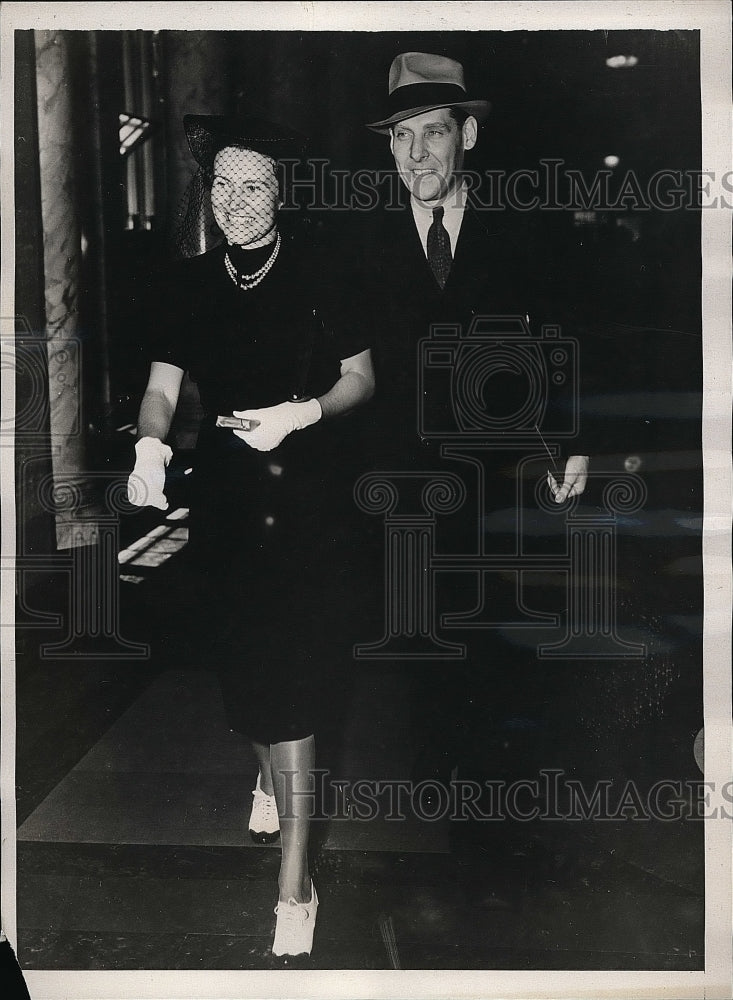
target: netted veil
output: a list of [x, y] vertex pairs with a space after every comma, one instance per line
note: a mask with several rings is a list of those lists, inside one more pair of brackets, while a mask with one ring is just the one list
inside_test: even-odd
[[222, 233], [215, 221], [211, 206], [209, 178], [203, 167], [199, 167], [195, 172], [177, 206], [171, 221], [169, 236], [169, 254], [174, 260], [196, 256], [206, 252], [221, 243], [224, 238]]
[[306, 151], [307, 143], [305, 136], [290, 127], [274, 123], [259, 115], [249, 114], [235, 117], [190, 115], [184, 116], [184, 126], [192, 154], [199, 165], [192, 177], [172, 216], [169, 234], [169, 252], [174, 259], [197, 256], [220, 244], [225, 239], [215, 220], [211, 203], [211, 191], [214, 159], [218, 150], [230, 145], [269, 157], [274, 163], [280, 190], [281, 200], [285, 200], [284, 188], [286, 183], [287, 165], [299, 161]]

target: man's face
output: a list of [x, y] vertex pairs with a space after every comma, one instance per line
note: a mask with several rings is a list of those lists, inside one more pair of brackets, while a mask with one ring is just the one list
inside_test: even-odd
[[226, 147], [217, 153], [214, 162], [214, 175], [211, 192], [212, 211], [217, 224], [230, 244], [244, 246], [254, 243], [266, 236], [274, 228], [278, 204], [278, 189], [274, 161], [263, 154], [238, 147]]
[[460, 127], [447, 108], [439, 108], [407, 119], [393, 126], [391, 134], [390, 146], [400, 175], [407, 188], [416, 199], [433, 207], [442, 203], [454, 188], [456, 181], [456, 172], [462, 170], [464, 151], [475, 145], [477, 128], [475, 119], [471, 117]]

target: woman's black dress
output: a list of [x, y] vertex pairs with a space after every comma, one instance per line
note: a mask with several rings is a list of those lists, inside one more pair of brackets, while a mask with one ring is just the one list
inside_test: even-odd
[[[264, 744], [304, 738], [317, 730], [324, 714], [333, 710], [350, 665], [353, 636], [346, 635], [354, 589], [350, 586], [350, 541], [353, 507], [351, 478], [345, 471], [350, 450], [349, 418], [323, 421], [290, 435], [273, 451], [259, 453], [228, 429], [216, 428], [216, 417], [247, 408], [268, 407], [301, 395], [320, 396], [340, 378], [339, 361], [362, 351], [367, 345], [349, 341], [348, 331], [334, 330], [328, 299], [329, 274], [325, 263], [292, 238], [284, 238], [276, 263], [258, 286], [245, 291], [236, 286], [225, 271], [225, 245], [176, 265], [157, 288], [151, 327], [151, 359], [179, 366], [197, 383], [204, 413], [196, 451], [191, 486], [189, 555], [196, 577], [196, 612], [189, 624], [210, 652], [208, 665], [219, 674], [231, 727]], [[228, 250], [244, 273], [254, 273], [270, 254], [271, 246], [259, 251]]]

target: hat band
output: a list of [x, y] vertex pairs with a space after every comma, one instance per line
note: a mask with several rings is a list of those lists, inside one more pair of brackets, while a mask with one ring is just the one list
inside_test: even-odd
[[466, 92], [457, 84], [418, 83], [403, 86], [395, 89], [389, 96], [389, 102], [390, 116], [402, 111], [424, 106], [440, 107], [465, 102], [467, 98]]

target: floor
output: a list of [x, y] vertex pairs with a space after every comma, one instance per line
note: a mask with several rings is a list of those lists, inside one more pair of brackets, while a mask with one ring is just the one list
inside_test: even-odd
[[[704, 963], [703, 825], [699, 820], [651, 821], [424, 819], [359, 821], [348, 796], [333, 797], [327, 818], [313, 825], [312, 872], [321, 900], [313, 955], [286, 960], [271, 957], [279, 849], [251, 844], [246, 827], [256, 769], [248, 746], [226, 728], [218, 685], [203, 663], [192, 662], [161, 623], [175, 591], [178, 555], [174, 544], [163, 562], [123, 566], [121, 629], [129, 641], [151, 641], [150, 659], [84, 658], [61, 660], [39, 654], [41, 643], [59, 641], [60, 629], [21, 628], [18, 637], [18, 895], [18, 959], [25, 969], [265, 969], [285, 966], [324, 969], [449, 969], [700, 970]], [[452, 777], [482, 780], [533, 775], [540, 764], [588, 781], [610, 774], [617, 790], [630, 775], [643, 787], [658, 778], [699, 779], [691, 744], [699, 723], [699, 653], [691, 595], [680, 592], [678, 605], [665, 596], [663, 615], [650, 598], [633, 612], [650, 650], [643, 667], [618, 664], [590, 675], [575, 665], [554, 665], [519, 685], [479, 732], [480, 713], [472, 719], [474, 753]], [[364, 666], [337, 745], [320, 747], [321, 756], [344, 781], [360, 776], [408, 780], [416, 775], [422, 751], [404, 717], [411, 684], [406, 674]], [[48, 579], [31, 591], [30, 608], [63, 608], [67, 599], [63, 579]], [[521, 664], [527, 642], [515, 631], [504, 647]], [[153, 525], [139, 519], [125, 551]], [[636, 565], [660, 556], [634, 545]], [[180, 533], [186, 517], [170, 523]]]

